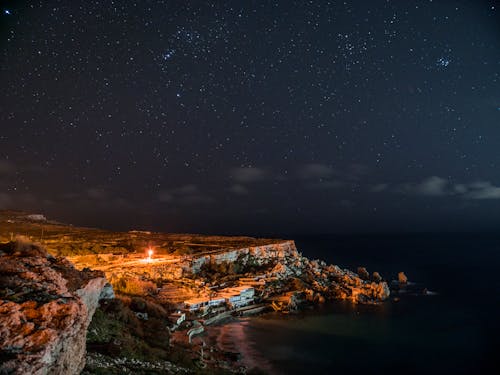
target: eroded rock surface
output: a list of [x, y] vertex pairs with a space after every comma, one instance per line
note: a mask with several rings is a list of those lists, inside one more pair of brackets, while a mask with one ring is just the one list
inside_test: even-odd
[[77, 271], [69, 261], [52, 257], [42, 247], [20, 240], [0, 245], [0, 374], [80, 374], [85, 364], [85, 348], [87, 328], [98, 305], [99, 298], [106, 282], [103, 273], [98, 271]]
[[297, 253], [284, 257], [283, 261], [277, 264], [270, 272], [270, 276], [274, 276], [281, 281], [285, 281], [293, 279], [299, 280], [302, 285], [297, 288], [302, 290], [308, 294], [307, 300], [320, 302], [326, 298], [331, 299], [350, 300], [356, 303], [375, 303], [386, 300], [390, 294], [390, 290], [387, 283], [383, 281], [379, 274], [370, 281], [369, 273], [364, 267], [360, 267], [357, 274], [347, 269], [342, 269], [335, 265], [329, 265], [320, 260], [310, 260]]

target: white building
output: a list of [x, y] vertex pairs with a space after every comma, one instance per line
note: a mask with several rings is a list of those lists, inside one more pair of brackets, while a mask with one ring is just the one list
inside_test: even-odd
[[233, 308], [235, 308], [247, 305], [253, 302], [255, 293], [255, 289], [250, 286], [238, 286], [240, 287], [228, 288], [220, 291], [218, 295], [224, 296], [228, 304]]
[[184, 322], [186, 318], [186, 314], [181, 312], [182, 311], [178, 311], [169, 315], [169, 319], [172, 323], [177, 325], [178, 326], [183, 322]]

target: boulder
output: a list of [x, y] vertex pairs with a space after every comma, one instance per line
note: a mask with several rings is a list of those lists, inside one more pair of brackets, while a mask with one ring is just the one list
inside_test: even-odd
[[399, 272], [398, 275], [398, 280], [399, 284], [407, 284], [408, 280], [408, 279], [404, 272]]
[[110, 283], [106, 283], [103, 288], [101, 293], [99, 297], [100, 300], [113, 299], [115, 298], [115, 295], [114, 290], [111, 284]]
[[357, 270], [357, 272], [360, 278], [364, 280], [369, 280], [370, 276], [369, 273], [365, 267], [358, 267]]
[[382, 279], [381, 275], [377, 272], [375, 272], [377, 271], [373, 272], [372, 276], [372, 280], [375, 282], [381, 282], [382, 280]]

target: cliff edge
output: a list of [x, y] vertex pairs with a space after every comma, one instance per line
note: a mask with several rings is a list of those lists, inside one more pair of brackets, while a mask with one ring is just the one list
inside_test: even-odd
[[100, 296], [106, 283], [103, 272], [98, 271], [76, 270], [70, 262], [64, 259], [55, 258], [47, 253], [42, 247], [23, 240], [0, 244], [0, 374], [79, 374], [85, 366], [86, 340], [87, 328], [97, 307]]

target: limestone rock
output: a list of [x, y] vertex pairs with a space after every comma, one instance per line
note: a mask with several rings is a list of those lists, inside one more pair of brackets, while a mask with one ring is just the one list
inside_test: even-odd
[[369, 277], [369, 273], [365, 267], [358, 267], [357, 270], [357, 272], [360, 278], [364, 280], [369, 280], [370, 276]]
[[398, 275], [398, 280], [399, 284], [407, 284], [408, 280], [408, 279], [404, 272], [399, 272]]
[[0, 373], [17, 374], [79, 374], [85, 365], [85, 349], [87, 328], [98, 304], [99, 298], [106, 281], [101, 272], [85, 271], [77, 271], [66, 259], [56, 259], [49, 255], [39, 246], [22, 241], [0, 245], [0, 284], [3, 288], [0, 292], [0, 354], [5, 360], [0, 365]]
[[110, 299], [114, 299], [115, 297], [114, 289], [110, 283], [106, 283], [103, 288], [100, 296], [99, 297], [100, 300]]

